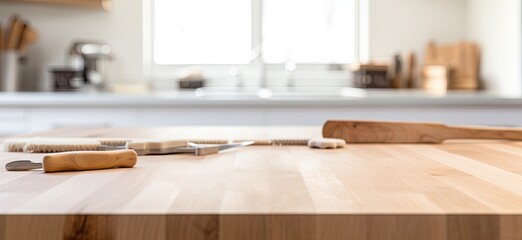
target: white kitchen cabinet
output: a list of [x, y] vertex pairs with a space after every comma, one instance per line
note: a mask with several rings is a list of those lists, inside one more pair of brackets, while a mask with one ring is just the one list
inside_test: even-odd
[[28, 115], [28, 122], [26, 132], [30, 132], [43, 131], [52, 129], [69, 128], [99, 128], [122, 127], [135, 127], [137, 118], [136, 109], [125, 109], [103, 108], [34, 108], [27, 111]]
[[25, 132], [25, 124], [24, 113], [23, 109], [17, 108], [0, 108], [0, 136], [18, 134]]
[[13, 110], [0, 113], [0, 135], [8, 135], [64, 128], [99, 128], [122, 127], [144, 127], [184, 125], [322, 125], [327, 119], [377, 120], [439, 122], [447, 124], [506, 126], [515, 126], [522, 127], [522, 112], [520, 108], [515, 106], [470, 108], [466, 107], [445, 107], [423, 106], [414, 107], [388, 106], [383, 107], [373, 106], [346, 106], [330, 107], [314, 106], [310, 107], [296, 106], [289, 106], [285, 107], [255, 107], [251, 108], [239, 107], [188, 108], [172, 107], [140, 108], [32, 108]]
[[502, 107], [453, 107], [449, 106], [443, 107], [429, 106], [405, 107], [382, 106], [384, 107], [370, 106], [345, 106], [347, 107], [305, 108], [295, 108], [267, 109], [265, 113], [265, 120], [264, 124], [269, 125], [319, 125], [330, 119], [376, 120], [399, 121], [408, 121], [439, 122], [447, 124], [506, 126], [517, 126], [522, 127], [522, 107], [510, 107], [506, 106]]
[[265, 125], [264, 118], [262, 109], [236, 108], [195, 108], [189, 109], [172, 107], [174, 108], [160, 108], [144, 109], [138, 110], [138, 118], [137, 120], [138, 126], [156, 126], [179, 125]]
[[59, 128], [98, 128], [121, 127], [146, 127], [178, 125], [320, 125], [329, 119], [377, 120], [439, 122], [447, 124], [506, 126], [515, 126], [522, 127], [522, 97], [507, 97], [476, 94], [451, 94], [446, 97], [426, 96], [419, 92], [406, 92], [401, 94], [394, 92], [371, 92], [370, 96], [357, 98], [353, 97], [325, 96], [305, 97], [293, 96], [264, 99], [253, 96], [218, 96], [200, 97], [180, 93], [176, 94], [125, 95], [90, 93], [42, 93], [0, 94], [0, 136], [49, 130]]

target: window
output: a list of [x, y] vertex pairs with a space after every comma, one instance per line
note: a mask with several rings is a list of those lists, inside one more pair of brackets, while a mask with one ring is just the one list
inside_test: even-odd
[[355, 59], [355, 14], [354, 1], [348, 0], [264, 0], [263, 5], [262, 34], [264, 49], [264, 62], [269, 63], [282, 63], [290, 61], [298, 63], [314, 64], [319, 63], [327, 64], [348, 63]]
[[182, 64], [244, 64], [250, 62], [251, 54], [251, 35], [252, 30], [251, 17], [251, 6], [249, 1], [241, 0], [155, 0], [154, 13], [154, 62], [161, 65]]
[[353, 63], [359, 56], [359, 18], [359, 0], [192, 0], [153, 0], [149, 8], [151, 30], [144, 35], [150, 34], [149, 40], [145, 39], [145, 45], [149, 44], [149, 62], [152, 69], [173, 70], [188, 66], [197, 66], [215, 71], [221, 68], [225, 73], [232, 67], [242, 67], [248, 71], [260, 71], [252, 69], [259, 68], [269, 71], [280, 71], [289, 63], [296, 64], [296, 69], [328, 72], [332, 72], [332, 65]]

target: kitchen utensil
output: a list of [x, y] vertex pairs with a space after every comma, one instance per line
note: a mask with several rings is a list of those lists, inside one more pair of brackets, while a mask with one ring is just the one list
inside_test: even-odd
[[20, 57], [16, 49], [6, 49], [0, 53], [0, 91], [13, 92], [18, 91], [20, 86], [19, 81], [19, 63]]
[[448, 126], [438, 123], [391, 122], [363, 121], [336, 121], [330, 120], [325, 123], [323, 127], [323, 136], [330, 138], [338, 138], [346, 140], [349, 143], [440, 143], [445, 140], [454, 139], [488, 139], [511, 140], [522, 140], [522, 129], [513, 128], [460, 126]]
[[410, 88], [410, 89], [415, 87], [415, 82], [416, 62], [416, 56], [414, 52], [410, 52], [409, 54], [408, 52], [407, 59], [408, 71], [406, 79], [406, 88]]
[[226, 144], [231, 142], [250, 141], [255, 141], [253, 142], [255, 143], [251, 145], [266, 146], [306, 146], [308, 143], [309, 139], [269, 139], [245, 140], [247, 139], [240, 140], [236, 140], [212, 139], [201, 139], [199, 140], [188, 140], [191, 142], [197, 144]]
[[163, 141], [153, 142], [148, 141], [148, 142], [127, 142], [127, 148], [135, 150], [139, 155], [159, 155], [177, 153], [192, 153], [197, 156], [207, 155], [217, 153], [220, 151], [232, 148], [245, 146], [252, 145], [255, 141], [246, 141], [235, 143], [216, 145], [201, 145], [188, 142], [184, 141]]
[[215, 145], [217, 144], [206, 145], [196, 144], [183, 140], [157, 140], [131, 141], [120, 139], [110, 139], [100, 140], [85, 138], [38, 138], [32, 139], [9, 139], [4, 141], [3, 148], [8, 151], [13, 152], [46, 153], [76, 151], [105, 151], [123, 149], [133, 149], [140, 155], [168, 154], [175, 153], [193, 153], [198, 156], [216, 153], [221, 150], [237, 147], [251, 145], [255, 141], [246, 141], [235, 143]]
[[94, 170], [114, 168], [129, 168], [134, 166], [137, 161], [137, 155], [135, 151], [131, 150], [119, 150], [117, 151], [86, 151], [72, 152], [49, 154], [43, 157], [42, 163], [36, 163], [29, 160], [20, 160], [7, 163], [5, 167], [8, 171], [22, 171], [43, 168], [45, 173], [68, 171], [77, 171]]
[[38, 34], [32, 27], [25, 23], [24, 22], [20, 42], [19, 40], [18, 50], [21, 55], [25, 54], [29, 46], [35, 43], [38, 38]]
[[2, 144], [4, 151], [13, 152], [47, 153], [71, 151], [96, 151], [103, 146], [107, 146], [111, 147], [116, 146], [125, 146], [129, 139], [109, 138], [94, 139], [92, 138], [70, 138], [54, 137], [56, 138], [48, 137], [43, 138], [41, 137], [31, 137], [29, 138], [16, 138], [4, 140]]
[[[5, 151], [12, 152], [48, 153], [71, 151], [93, 151], [100, 150], [121, 149], [125, 147], [130, 140], [126, 139], [104, 139], [82, 138], [42, 138], [35, 137], [31, 138], [5, 139], [2, 145]], [[189, 143], [199, 145], [223, 145], [240, 142], [253, 141], [252, 145], [269, 146], [308, 146], [313, 147], [310, 141], [318, 139], [284, 139], [262, 140], [235, 140], [235, 141], [219, 139], [195, 140], [182, 141], [178, 140], [170, 141], [163, 140], [157, 141], [142, 141], [141, 144], [147, 145], [147, 148], [180, 148], [187, 147]], [[321, 139], [321, 144], [314, 147], [329, 146], [333, 144], [339, 145], [338, 139]], [[129, 145], [134, 145], [134, 147], [139, 147], [138, 143], [135, 141]]]
[[392, 88], [401, 88], [402, 86], [402, 59], [400, 54], [396, 54], [394, 57], [394, 76], [393, 76], [391, 84], [392, 84]]
[[[20, 68], [20, 64], [24, 58], [20, 57], [25, 53], [29, 46], [35, 42], [37, 38], [36, 31], [30, 27], [27, 23], [23, 21], [16, 15], [15, 15], [10, 18], [9, 25], [10, 26], [9, 31], [0, 34], [1, 49], [5, 50], [1, 52], [0, 61], [0, 83], [1, 81], [0, 89], [1, 91], [14, 92], [20, 90], [20, 74], [24, 72]], [[7, 35], [5, 39], [2, 35]]]
[[22, 36], [23, 28], [24, 23], [20, 20], [18, 16], [17, 17], [16, 15], [11, 17], [9, 25], [10, 27], [9, 32], [7, 38], [7, 44], [6, 48], [14, 50], [18, 49], [19, 44]]

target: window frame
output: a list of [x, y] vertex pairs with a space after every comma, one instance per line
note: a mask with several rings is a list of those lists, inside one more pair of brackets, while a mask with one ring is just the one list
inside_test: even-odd
[[[189, 67], [201, 69], [210, 80], [215, 79], [231, 78], [226, 72], [231, 68], [236, 68], [240, 69], [244, 76], [258, 80], [263, 76], [259, 76], [260, 69], [265, 69], [269, 79], [284, 78], [284, 64], [267, 64], [263, 62], [261, 57], [250, 63], [242, 64], [201, 64], [197, 65], [191, 64], [162, 65], [154, 63], [154, 48], [153, 44], [154, 32], [154, 0], [143, 1], [143, 72], [145, 77], [152, 80], [172, 79], [180, 70]], [[354, 42], [355, 48], [355, 62], [367, 61], [369, 56], [369, 15], [368, 10], [369, 4], [369, 0], [353, 0], [355, 5], [355, 38]], [[297, 68], [296, 73], [305, 73], [300, 77], [296, 74], [296, 81], [311, 81], [319, 78], [337, 80], [346, 80], [347, 76], [346, 71], [346, 66], [352, 63], [344, 64], [296, 64]], [[262, 43], [262, 30], [263, 0], [251, 0], [252, 22], [252, 48]]]

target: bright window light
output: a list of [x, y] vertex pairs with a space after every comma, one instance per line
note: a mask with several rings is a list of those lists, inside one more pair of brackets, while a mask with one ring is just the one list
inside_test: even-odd
[[252, 53], [252, 17], [251, 2], [246, 0], [154, 0], [154, 37], [153, 58], [155, 63], [161, 65], [190, 64], [244, 64], [250, 62]]
[[356, 37], [355, 30], [355, 0], [263, 0], [263, 58], [265, 63], [282, 63], [289, 62], [317, 64], [318, 63], [329, 64], [354, 62], [355, 56], [355, 41]]
[[[262, 0], [262, 9], [252, 9], [252, 0], [153, 0], [153, 62], [158, 65], [192, 65], [215, 64], [247, 64], [252, 63], [252, 42], [262, 41], [263, 51], [263, 62], [270, 64], [283, 64], [289, 62], [300, 64], [342, 64], [354, 62], [357, 56], [356, 0]], [[254, 21], [261, 24], [252, 24]], [[251, 38], [256, 35], [256, 39]]]

